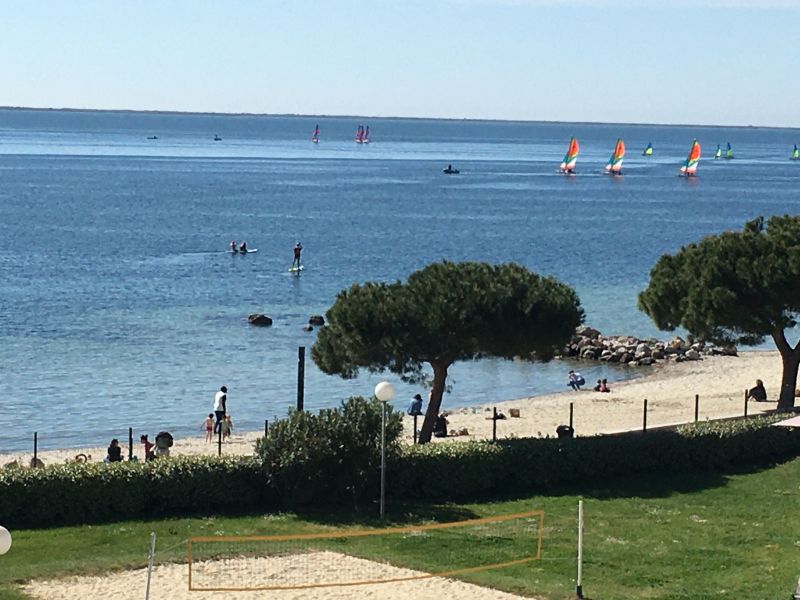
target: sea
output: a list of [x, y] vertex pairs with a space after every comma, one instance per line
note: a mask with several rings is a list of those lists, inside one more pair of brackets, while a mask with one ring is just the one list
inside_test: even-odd
[[[235, 431], [258, 430], [296, 405], [299, 347], [305, 347], [305, 409], [332, 408], [351, 395], [371, 395], [376, 383], [386, 378], [396, 385], [395, 406], [402, 408], [423, 388], [401, 382], [396, 375], [363, 373], [351, 381], [320, 373], [309, 356], [317, 333], [302, 331], [310, 315], [324, 314], [341, 290], [366, 281], [396, 281], [434, 261], [516, 262], [575, 286], [586, 313], [586, 322], [604, 333], [666, 338], [636, 306], [656, 259], [704, 236], [738, 228], [753, 217], [800, 212], [800, 164], [788, 160], [792, 145], [800, 142], [800, 129], [328, 117], [227, 115], [0, 109], [0, 378], [3, 400], [0, 412], [0, 453], [30, 449], [36, 431], [40, 449], [108, 444], [110, 438], [169, 430], [176, 436], [199, 436], [216, 390], [226, 384]], [[485, 359], [453, 366], [444, 408], [469, 406], [565, 390], [568, 364]], [[619, 380], [641, 375], [640, 369], [581, 364], [585, 379]], [[677, 171], [696, 137], [704, 152], [697, 179], [680, 178]], [[628, 147], [622, 177], [607, 177], [602, 170], [620, 136]], [[575, 176], [563, 176], [556, 171], [572, 135], [582, 144]], [[298, 277], [288, 273], [295, 242], [302, 242], [305, 271]], [[247, 315], [262, 312], [275, 320], [271, 328], [250, 327]], [[259, 252], [235, 257], [226, 250], [234, 238]], [[713, 161], [715, 147], [731, 142], [736, 159]], [[358, 124], [370, 125], [371, 144], [353, 143]], [[310, 143], [315, 125], [321, 127], [319, 144]], [[653, 157], [641, 156], [648, 142], [656, 148]], [[448, 176], [441, 171], [450, 164], [461, 173]]]

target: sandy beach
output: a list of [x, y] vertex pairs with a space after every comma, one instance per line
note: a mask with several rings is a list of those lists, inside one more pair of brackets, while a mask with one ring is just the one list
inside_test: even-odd
[[[248, 599], [256, 597], [267, 597], [279, 600], [323, 599], [330, 600], [348, 600], [355, 597], [369, 599], [404, 600], [411, 597], [421, 600], [438, 600], [442, 598], [461, 598], [467, 600], [522, 600], [523, 597], [455, 580], [428, 576], [423, 573], [332, 552], [315, 552], [290, 556], [263, 558], [235, 558], [195, 565], [194, 570], [199, 573], [203, 568], [214, 573], [214, 579], [204, 579], [218, 587], [234, 586], [295, 585], [321, 584], [331, 581], [328, 577], [345, 576], [347, 581], [388, 580], [396, 579], [400, 581], [353, 586], [264, 591], [228, 591], [224, 592], [204, 591], [198, 593], [204, 599]], [[32, 581], [24, 587], [26, 593], [40, 600], [82, 600], [86, 598], [141, 598], [146, 584], [146, 568], [98, 576], [71, 577], [49, 581]], [[188, 591], [187, 565], [170, 564], [155, 567], [152, 574], [150, 596], [154, 600], [169, 599], [173, 600], [190, 599], [199, 596], [197, 591]]]
[[[509, 418], [497, 421], [497, 438], [555, 435], [556, 426], [569, 423], [569, 406], [573, 403], [573, 425], [578, 436], [612, 433], [641, 428], [643, 421], [643, 400], [648, 400], [647, 425], [653, 427], [689, 422], [694, 419], [694, 394], [700, 395], [699, 420], [741, 416], [744, 410], [744, 390], [754, 385], [756, 379], [764, 380], [770, 401], [777, 398], [781, 372], [781, 359], [776, 351], [764, 352], [745, 352], [736, 357], [715, 356], [696, 361], [657, 364], [642, 378], [618, 383], [610, 382], [611, 393], [592, 392], [593, 382], [588, 382], [582, 390], [498, 402], [494, 404], [448, 411], [446, 396], [443, 403], [443, 410], [448, 412], [449, 432], [467, 431], [468, 435], [433, 440], [441, 442], [451, 439], [487, 439], [492, 437], [492, 407]], [[91, 456], [93, 461], [102, 461], [106, 454], [105, 447], [41, 451], [38, 455], [46, 464], [61, 463], [73, 460], [79, 452]], [[200, 435], [195, 438], [175, 439], [172, 455], [215, 455], [218, 450], [216, 442], [208, 445]], [[253, 453], [253, 444], [262, 432], [236, 433], [223, 443], [223, 455], [247, 455]], [[27, 465], [33, 452], [0, 454], [0, 464], [4, 465], [14, 460]], [[772, 401], [764, 403], [749, 402], [748, 415], [773, 409], [777, 405]], [[406, 415], [404, 419], [404, 436], [409, 442], [413, 434], [413, 419]], [[512, 407], [519, 410], [520, 418], [510, 418]], [[141, 456], [141, 447], [135, 443], [134, 454]], [[127, 457], [127, 445], [123, 444], [123, 455]]]

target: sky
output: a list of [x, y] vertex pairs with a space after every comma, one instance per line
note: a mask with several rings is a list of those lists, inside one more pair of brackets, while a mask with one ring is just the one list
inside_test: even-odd
[[38, 107], [457, 118], [781, 126], [800, 127], [800, 33], [800, 0], [136, 0], [72, 0], [68, 1], [0, 0], [3, 28], [0, 38], [0, 105]]

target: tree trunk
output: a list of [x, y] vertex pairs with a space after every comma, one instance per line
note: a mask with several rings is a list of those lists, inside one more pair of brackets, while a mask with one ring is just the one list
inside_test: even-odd
[[439, 410], [441, 406], [449, 364], [437, 363], [431, 363], [433, 371], [433, 381], [430, 398], [424, 420], [419, 434], [418, 441], [421, 444], [430, 442], [435, 422], [439, 414]]
[[794, 349], [788, 342], [785, 337], [783, 329], [773, 332], [772, 336], [781, 355], [783, 367], [782, 377], [779, 400], [778, 401], [778, 410], [790, 409], [794, 406], [795, 398], [795, 391], [797, 382], [798, 370], [800, 366], [800, 341]]

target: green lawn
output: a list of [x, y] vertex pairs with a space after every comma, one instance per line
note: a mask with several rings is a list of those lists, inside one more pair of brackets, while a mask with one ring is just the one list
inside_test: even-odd
[[[574, 597], [577, 499], [584, 498], [586, 515], [584, 591], [592, 599], [685, 598], [744, 598], [751, 600], [791, 597], [800, 569], [800, 458], [766, 471], [726, 476], [708, 474], [652, 476], [625, 482], [610, 482], [606, 487], [493, 503], [416, 507], [390, 507], [390, 525], [433, 521], [446, 521], [543, 509], [545, 513], [543, 558], [539, 562], [461, 577], [465, 580], [525, 595], [538, 595], [553, 600]], [[181, 519], [15, 532], [12, 552], [0, 558], [0, 598], [24, 598], [14, 585], [29, 579], [79, 573], [86, 574], [145, 566], [149, 531], [158, 532], [158, 562], [185, 561], [187, 537], [207, 535], [262, 535], [381, 527], [377, 519], [336, 513], [320, 515], [283, 515]], [[455, 556], [478, 565], [497, 558], [491, 545], [472, 543], [465, 534], [443, 536], [440, 551], [422, 554], [413, 539], [379, 537], [361, 539], [353, 553], [388, 558], [392, 563], [428, 571], [449, 569]], [[521, 538], [513, 542], [525, 545], [530, 540]]]

